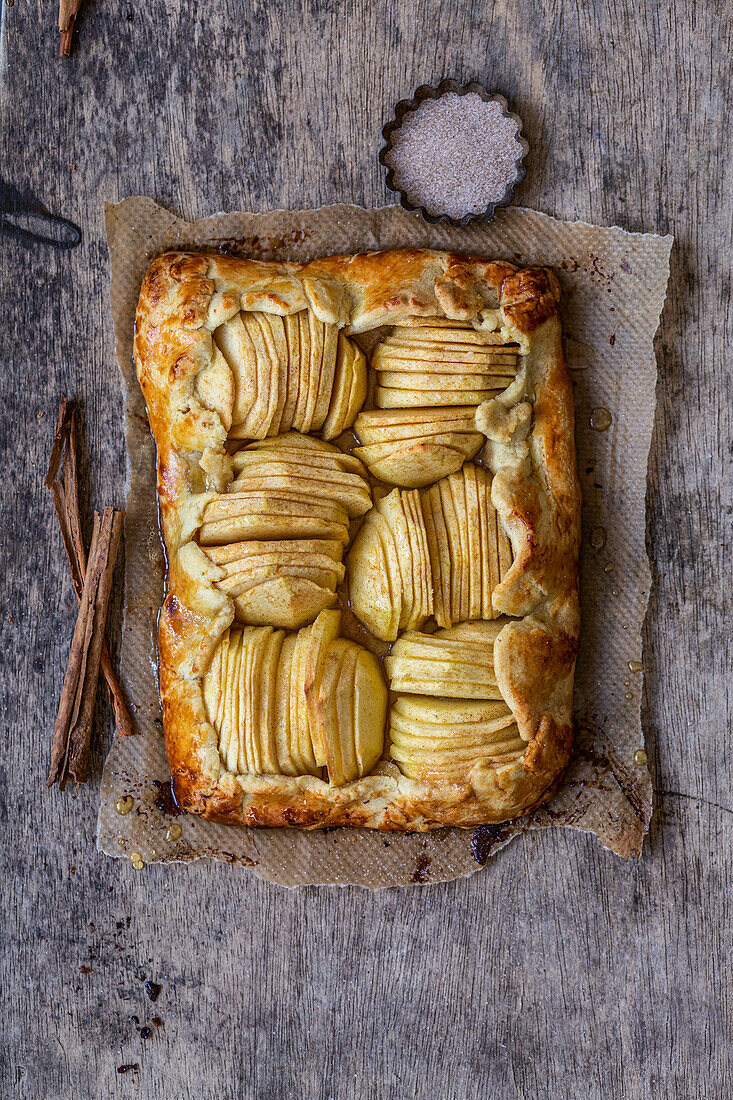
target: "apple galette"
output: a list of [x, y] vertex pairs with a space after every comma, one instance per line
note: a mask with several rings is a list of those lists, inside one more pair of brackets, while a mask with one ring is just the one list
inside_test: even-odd
[[213, 254], [167, 253], [152, 263], [143, 282], [136, 318], [135, 359], [158, 452], [158, 489], [169, 581], [159, 624], [160, 685], [167, 752], [178, 800], [185, 809], [223, 823], [274, 826], [354, 825], [402, 831], [502, 821], [526, 812], [550, 795], [572, 748], [572, 685], [579, 624], [578, 582], [579, 494], [574, 455], [572, 396], [561, 345], [558, 285], [552, 271], [433, 251], [407, 250], [331, 257], [304, 264], [266, 263]]

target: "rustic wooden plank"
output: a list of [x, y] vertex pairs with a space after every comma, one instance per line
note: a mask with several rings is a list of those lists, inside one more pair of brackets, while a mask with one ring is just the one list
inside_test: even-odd
[[[0, 49], [2, 175], [83, 226], [83, 245], [68, 254], [2, 237], [0, 276], [5, 384], [0, 423], [7, 454], [0, 534], [6, 591], [0, 650], [2, 707], [7, 732], [0, 805], [9, 851], [2, 884], [5, 918], [0, 1076], [4, 1094], [30, 1098], [110, 1095], [299, 1098], [639, 1097], [730, 1096], [731, 928], [730, 668], [724, 643], [730, 631], [730, 376], [725, 367], [730, 336], [730, 5], [613, 0], [602, 6], [543, 0], [533, 6], [443, 0], [246, 5], [233, 0], [145, 5], [85, 5], [71, 61], [57, 61], [55, 13], [39, 0], [4, 0]], [[230, 866], [153, 867], [140, 874], [94, 853], [96, 791], [104, 751], [93, 756], [93, 783], [74, 798], [44, 791], [47, 752], [75, 608], [50, 501], [40, 487], [60, 392], [82, 400], [89, 453], [80, 470], [93, 502], [124, 502], [121, 399], [108, 316], [102, 201], [144, 192], [192, 217], [219, 209], [306, 206], [341, 200], [374, 205], [388, 200], [375, 154], [392, 105], [420, 83], [448, 76], [482, 80], [504, 92], [524, 119], [533, 154], [518, 200], [554, 214], [676, 234], [673, 273], [659, 339], [659, 413], [650, 465], [649, 528], [655, 583], [646, 635], [646, 721], [660, 807], [641, 863], [623, 864], [585, 837], [557, 831], [514, 843], [473, 879], [437, 887], [370, 894], [356, 889], [277, 890]], [[100, 747], [112, 730], [100, 704], [97, 725]], [[145, 994], [145, 977], [163, 986], [154, 1004]]]

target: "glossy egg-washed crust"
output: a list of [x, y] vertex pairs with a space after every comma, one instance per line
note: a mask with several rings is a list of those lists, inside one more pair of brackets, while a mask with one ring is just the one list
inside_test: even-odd
[[[217, 822], [261, 826], [364, 826], [387, 830], [421, 830], [444, 825], [468, 826], [511, 819], [544, 801], [567, 764], [572, 746], [572, 685], [579, 627], [578, 566], [580, 499], [575, 460], [572, 393], [561, 344], [558, 283], [552, 271], [427, 250], [401, 250], [324, 258], [307, 264], [265, 263], [212, 254], [167, 253], [151, 263], [142, 285], [136, 317], [135, 360], [158, 452], [158, 493], [169, 566], [167, 594], [159, 624], [160, 679], [166, 747], [177, 798], [183, 808]], [[218, 414], [202, 405], [196, 395], [196, 378], [212, 357], [212, 331], [242, 308], [286, 315], [305, 309], [353, 334], [416, 317], [445, 317], [500, 331], [521, 346], [518, 380], [485, 412], [485, 462], [494, 472], [492, 499], [513, 546], [514, 564], [494, 595], [495, 608], [513, 617], [496, 640], [494, 657], [498, 684], [528, 745], [521, 760], [501, 766], [475, 768], [466, 784], [432, 787], [404, 778], [393, 763], [382, 762], [375, 773], [337, 789], [314, 777], [237, 776], [227, 771], [219, 756], [217, 733], [205, 715], [201, 679], [217, 641], [234, 618], [233, 601], [212, 584], [221, 574], [193, 541], [206, 501], [227, 485], [226, 430]]]

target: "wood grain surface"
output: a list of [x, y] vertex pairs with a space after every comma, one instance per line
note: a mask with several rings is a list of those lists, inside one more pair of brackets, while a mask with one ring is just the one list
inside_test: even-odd
[[[530, 4], [401, 0], [161, 1], [148, 5], [89, 0], [81, 12], [71, 60], [57, 60], [56, 10], [38, 0], [3, 0], [0, 51], [0, 175], [82, 226], [83, 244], [69, 253], [0, 234], [4, 469], [0, 542], [5, 584], [0, 684], [5, 741], [0, 802], [4, 838], [0, 1095], [38, 1100], [117, 1096], [276, 1100], [291, 1098], [466, 1100], [470, 1098], [717, 1098], [733, 1096], [731, 692], [731, 343], [730, 4], [618, 0], [587, 4], [540, 0]], [[99, 703], [91, 784], [76, 795], [45, 791], [43, 779], [76, 606], [49, 497], [41, 488], [59, 395], [65, 391], [84, 407], [86, 509], [125, 498], [121, 390], [113, 353], [101, 201], [143, 192], [190, 217], [225, 209], [312, 206], [340, 200], [375, 206], [389, 200], [377, 160], [381, 129], [395, 101], [447, 75], [501, 89], [523, 118], [532, 153], [517, 201], [565, 217], [675, 234], [671, 285], [659, 336], [659, 408], [649, 473], [649, 540], [655, 583], [646, 628], [645, 725], [658, 802], [642, 861], [624, 863], [584, 836], [555, 830], [513, 843], [470, 880], [372, 894], [357, 888], [278, 889], [226, 864], [134, 869], [97, 855], [94, 844], [98, 780], [111, 731], [106, 708]], [[146, 994], [146, 979], [161, 987], [155, 1002]]]

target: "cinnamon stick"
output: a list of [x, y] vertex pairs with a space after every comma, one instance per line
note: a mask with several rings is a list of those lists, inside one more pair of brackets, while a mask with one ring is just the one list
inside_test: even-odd
[[123, 513], [117, 509], [106, 507], [102, 517], [95, 511], [90, 554], [65, 676], [54, 734], [47, 787], [57, 781], [62, 791], [70, 777], [80, 784], [87, 780], [94, 704], [100, 669], [103, 634], [117, 551], [122, 528]]
[[81, 0], [60, 0], [59, 7], [59, 30], [60, 34], [59, 53], [59, 57], [69, 57], [71, 50], [71, 43], [76, 17], [81, 6]]
[[[66, 398], [62, 396], [49, 463], [44, 485], [51, 490], [55, 509], [77, 599], [81, 601], [87, 565], [86, 552], [83, 541], [78, 496], [76, 410], [70, 406]], [[103, 643], [101, 657], [101, 670], [107, 685], [110, 702], [113, 708], [117, 732], [123, 736], [132, 736], [136, 731], [123, 694], [112, 667], [107, 645]], [[63, 479], [57, 480], [59, 469], [65, 457]]]

